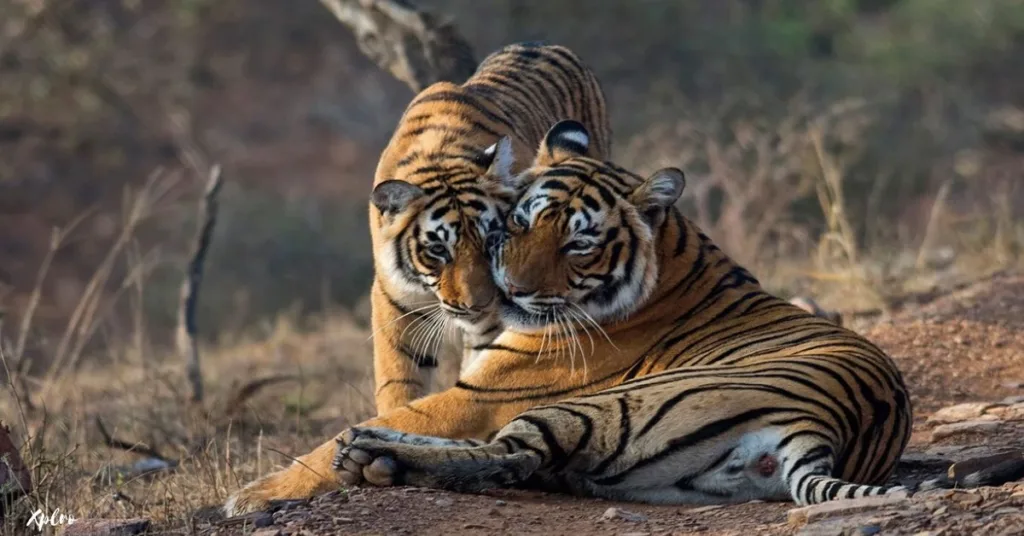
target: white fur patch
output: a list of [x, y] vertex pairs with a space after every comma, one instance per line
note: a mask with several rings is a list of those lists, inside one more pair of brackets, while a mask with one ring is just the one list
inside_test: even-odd
[[586, 132], [575, 130], [571, 130], [559, 134], [559, 138], [574, 143], [581, 145], [585, 147], [589, 146], [589, 137]]

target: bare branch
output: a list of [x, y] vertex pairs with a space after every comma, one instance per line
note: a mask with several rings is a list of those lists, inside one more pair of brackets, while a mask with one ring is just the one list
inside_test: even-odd
[[252, 380], [247, 382], [238, 388], [228, 399], [223, 412], [225, 416], [231, 416], [237, 414], [248, 400], [257, 394], [260, 390], [273, 385], [290, 381], [296, 381], [300, 379], [297, 375], [275, 375]]
[[192, 254], [188, 267], [187, 274], [181, 289], [177, 335], [178, 352], [186, 358], [186, 372], [192, 391], [192, 402], [199, 403], [203, 401], [203, 383], [197, 337], [196, 307], [203, 274], [204, 263], [208, 251], [216, 221], [218, 207], [217, 198], [222, 183], [220, 165], [214, 165], [209, 172], [209, 179], [204, 197], [200, 200], [199, 215], [201, 224], [197, 231]]
[[107, 429], [100, 418], [96, 416], [95, 423], [99, 432], [103, 439], [104, 443], [107, 447], [129, 452], [169, 463], [178, 464], [175, 460], [167, 458], [158, 452], [155, 448], [139, 443], [134, 443], [118, 439], [112, 436]]
[[360, 50], [380, 67], [418, 93], [435, 82], [442, 81], [461, 83], [472, 75], [477, 65], [470, 45], [459, 34], [452, 23], [438, 21], [430, 14], [417, 8], [405, 0], [321, 0], [322, 4], [343, 24], [354, 32]]

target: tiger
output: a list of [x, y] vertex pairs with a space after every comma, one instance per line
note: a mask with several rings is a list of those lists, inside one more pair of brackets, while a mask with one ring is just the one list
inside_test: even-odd
[[596, 158], [609, 156], [611, 133], [603, 91], [593, 72], [567, 47], [524, 42], [507, 46], [489, 55], [465, 83], [437, 82], [421, 92], [409, 103], [377, 165], [369, 212], [375, 272], [371, 290], [371, 327], [373, 334], [375, 402], [379, 414], [402, 406], [423, 395], [438, 364], [445, 330], [453, 324], [463, 335], [463, 364], [473, 361], [475, 349], [493, 340], [502, 328], [496, 312], [496, 293], [483, 250], [487, 240], [499, 226], [503, 210], [514, 198], [515, 192], [493, 177], [518, 171], [515, 161], [527, 162], [549, 128], [560, 119], [577, 119], [595, 131], [595, 141], [588, 153]]
[[[597, 159], [610, 157], [612, 135], [604, 93], [595, 75], [574, 52], [563, 46], [532, 42], [509, 45], [489, 55], [463, 85], [440, 81], [423, 90], [408, 105], [378, 163], [369, 209], [375, 275], [370, 292], [375, 399], [379, 420], [371, 421], [400, 427], [407, 419], [418, 423], [404, 426], [425, 433], [485, 437], [528, 405], [494, 416], [471, 418], [460, 424], [444, 424], [469, 407], [426, 411], [420, 401], [434, 369], [439, 365], [440, 323], [452, 322], [462, 331], [463, 366], [470, 365], [503, 329], [497, 314], [498, 294], [491, 278], [486, 245], [502, 227], [504, 212], [523, 186], [509, 179], [527, 166], [550, 127], [563, 119], [576, 119], [594, 130], [594, 140], [586, 152]], [[259, 479], [228, 499], [225, 511], [245, 513], [263, 508], [273, 498], [306, 497], [337, 484], [329, 471], [334, 442], [328, 443], [283, 471]], [[443, 396], [440, 403], [448, 407], [459, 404]], [[422, 404], [435, 405], [438, 401], [428, 396]]]
[[[765, 458], [760, 465], [778, 471], [841, 468], [846, 479], [878, 483], [888, 475], [907, 440], [912, 412], [900, 374], [883, 352], [855, 333], [765, 292], [749, 272], [733, 262], [699, 229], [674, 208], [685, 182], [681, 173], [665, 169], [645, 181], [609, 163], [587, 157], [589, 130], [570, 120], [551, 127], [525, 172], [501, 176], [500, 180], [524, 192], [504, 222], [502, 234], [489, 250], [505, 331], [486, 346], [453, 387], [365, 421], [327, 441], [285, 469], [250, 484], [230, 498], [224, 509], [231, 516], [264, 508], [273, 500], [306, 498], [345, 485], [374, 484], [436, 485], [466, 490], [508, 482], [493, 482], [511, 463], [523, 478], [545, 473], [561, 478], [590, 460], [594, 473], [618, 477], [641, 497], [637, 480], [662, 463], [685, 464], [674, 452], [686, 452], [693, 463], [715, 468], [725, 463], [734, 479], [747, 473], [740, 466], [756, 450], [773, 447], [786, 453]], [[796, 406], [790, 418], [762, 412], [776, 397]], [[720, 416], [751, 401], [750, 392], [763, 398], [753, 413]], [[757, 428], [735, 447], [718, 452], [730, 435]], [[693, 434], [670, 434], [672, 424], [697, 427]], [[575, 233], [571, 241], [563, 241], [562, 222]], [[707, 480], [694, 477], [690, 484], [708, 490]], [[700, 394], [691, 401], [680, 397], [690, 391]], [[554, 317], [556, 309], [577, 320]], [[671, 398], [660, 405], [655, 395]], [[794, 449], [810, 453], [794, 458]], [[722, 458], [708, 461], [712, 450]]]
[[[551, 129], [563, 140], [546, 140], [549, 155], [541, 154], [520, 179], [531, 184], [510, 210], [505, 229], [492, 251], [492, 276], [502, 295], [500, 314], [506, 329], [487, 349], [477, 366], [544, 358], [546, 372], [462, 387], [476, 404], [499, 408], [527, 398], [540, 403], [514, 417], [493, 436], [485, 439], [428, 436], [406, 427], [357, 426], [340, 434], [333, 466], [344, 483], [435, 487], [464, 492], [512, 486], [529, 486], [615, 500], [665, 504], [713, 504], [760, 500], [791, 500], [802, 506], [837, 499], [910, 492], [906, 487], [886, 485], [911, 435], [912, 407], [902, 375], [891, 358], [865, 338], [764, 291], [755, 277], [725, 254], [674, 206], [685, 188], [685, 175], [675, 167], [662, 169], [645, 178], [611, 163], [586, 156], [586, 126], [570, 120]], [[586, 374], [577, 374], [567, 347], [589, 357]]]

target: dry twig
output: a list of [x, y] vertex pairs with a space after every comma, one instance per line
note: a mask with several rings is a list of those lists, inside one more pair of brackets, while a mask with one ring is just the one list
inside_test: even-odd
[[154, 448], [141, 443], [134, 443], [118, 439], [112, 436], [107, 429], [100, 418], [96, 416], [95, 423], [99, 432], [103, 439], [105, 445], [111, 448], [122, 450], [147, 457], [156, 459], [164, 462], [176, 464], [178, 462], [164, 456]]
[[178, 351], [186, 358], [186, 372], [192, 392], [191, 399], [193, 403], [201, 403], [203, 399], [203, 383], [197, 337], [196, 307], [203, 274], [204, 264], [215, 226], [218, 208], [218, 195], [222, 183], [219, 164], [210, 168], [209, 177], [205, 194], [200, 202], [199, 213], [201, 224], [197, 231], [192, 254], [188, 267], [187, 275], [182, 285], [178, 320], [177, 337]]

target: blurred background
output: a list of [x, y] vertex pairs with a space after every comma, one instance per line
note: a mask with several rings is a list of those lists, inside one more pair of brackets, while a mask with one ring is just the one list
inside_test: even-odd
[[[30, 326], [25, 351], [43, 361], [61, 343], [65, 353], [128, 343], [137, 351], [169, 341], [207, 165], [221, 164], [225, 185], [200, 305], [201, 334], [208, 341], [226, 342], [240, 333], [271, 330], [282, 317], [299, 325], [326, 312], [346, 311], [364, 323], [371, 264], [365, 206], [376, 161], [412, 92], [361, 54], [351, 33], [317, 0], [3, 0], [0, 4], [0, 299], [7, 338]], [[642, 174], [667, 165], [683, 167], [690, 177], [683, 209], [729, 252], [781, 294], [809, 293], [834, 309], [884, 312], [912, 293], [1016, 265], [1024, 239], [1024, 1], [1004, 0], [423, 0], [416, 5], [452, 22], [480, 58], [507, 43], [539, 39], [572, 47], [597, 73], [608, 96], [613, 121], [615, 161]]]
[[[37, 506], [88, 516], [189, 520], [199, 506], [222, 503], [239, 486], [375, 412], [366, 297], [372, 269], [366, 211], [376, 162], [413, 91], [364, 55], [353, 32], [326, 5], [377, 6], [366, 0], [0, 0], [0, 380], [0, 410], [32, 471], [35, 488], [9, 527], [22, 526]], [[569, 46], [598, 74], [608, 97], [614, 132], [614, 161], [641, 174], [676, 165], [689, 176], [681, 208], [723, 248], [782, 297], [810, 296], [860, 331], [889, 344], [916, 383], [963, 401], [967, 387], [999, 379], [987, 369], [952, 387], [940, 380], [1015, 349], [969, 343], [978, 358], [966, 357], [967, 339], [942, 331], [903, 328], [915, 305], [998, 272], [1020, 270], [1024, 256], [1024, 0], [416, 0], [416, 6], [453, 25], [478, 61], [507, 43], [536, 39]], [[201, 218], [198, 207], [213, 166], [221, 166], [220, 208], [198, 300], [199, 343], [171, 349], [178, 327], [180, 290]], [[901, 347], [869, 327], [889, 320], [912, 341]], [[458, 371], [454, 359], [435, 377], [435, 388], [452, 384]], [[187, 382], [182, 361], [198, 364], [205, 381]], [[924, 353], [920, 343], [951, 339], [959, 346]], [[972, 337], [988, 331], [968, 322], [960, 327]]]

